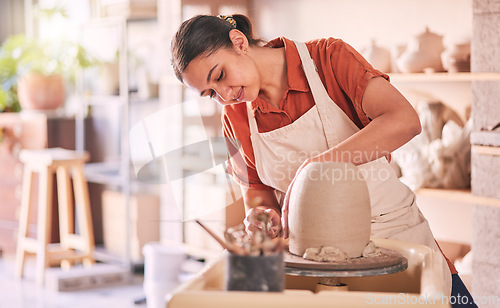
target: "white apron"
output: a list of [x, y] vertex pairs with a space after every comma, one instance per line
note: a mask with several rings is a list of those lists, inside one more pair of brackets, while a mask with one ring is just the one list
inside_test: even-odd
[[[305, 43], [296, 43], [305, 73], [315, 101], [315, 105], [297, 120], [288, 125], [269, 132], [259, 133], [251, 104], [247, 102], [247, 107], [251, 137], [257, 172], [262, 182], [280, 192], [283, 197], [297, 170], [304, 160], [322, 153], [356, 133], [359, 129], [344, 112], [329, 96], [321, 81], [314, 63], [310, 56]], [[371, 237], [396, 239], [425, 245], [439, 251], [427, 221], [417, 207], [413, 191], [399, 180], [386, 158], [382, 158], [357, 166], [365, 175], [370, 197], [372, 221], [371, 228]], [[451, 273], [443, 256], [439, 253], [445, 268], [443, 281], [451, 292]]]

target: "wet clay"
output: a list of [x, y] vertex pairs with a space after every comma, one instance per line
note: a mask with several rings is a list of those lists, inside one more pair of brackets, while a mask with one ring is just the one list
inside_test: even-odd
[[[289, 209], [289, 249], [292, 254], [303, 256], [308, 248], [320, 249], [317, 253], [321, 255], [321, 247], [333, 251], [337, 249], [346, 254], [348, 258], [360, 257], [370, 241], [371, 215], [370, 200], [367, 186], [363, 175], [354, 164], [327, 162], [319, 163], [315, 162], [309, 164], [298, 174], [290, 194]], [[315, 252], [311, 249], [309, 255]]]
[[381, 251], [380, 248], [375, 245], [373, 241], [370, 241], [363, 251], [362, 256], [365, 257], [374, 257], [379, 256], [381, 255]]
[[307, 248], [303, 256], [304, 259], [315, 261], [324, 262], [340, 262], [348, 260], [347, 254], [340, 249], [336, 247], [322, 247], [320, 248]]
[[[321, 262], [341, 262], [348, 261], [348, 257], [346, 253], [339, 248], [335, 247], [327, 246], [329, 247], [311, 248], [307, 248], [303, 256], [304, 259], [309, 260]], [[367, 258], [377, 257], [381, 255], [381, 251], [371, 240], [366, 246], [363, 251], [361, 256]]]

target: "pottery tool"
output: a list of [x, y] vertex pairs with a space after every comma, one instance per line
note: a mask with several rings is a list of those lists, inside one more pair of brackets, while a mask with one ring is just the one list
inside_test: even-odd
[[[280, 237], [271, 238], [268, 233], [268, 228], [265, 227], [261, 230], [254, 231], [252, 236], [250, 236], [246, 233], [245, 228], [242, 224], [228, 229], [224, 233], [224, 240], [206, 226], [200, 220], [195, 220], [201, 227], [225, 249], [232, 253], [240, 255], [257, 256], [267, 256], [277, 254], [283, 251], [284, 241]], [[263, 214], [264, 217], [259, 218], [265, 226], [269, 226], [269, 214]]]
[[236, 254], [245, 254], [243, 250], [240, 246], [236, 245], [233, 244], [235, 243], [229, 243], [225, 241], [221, 238], [219, 236], [197, 219], [195, 221], [213, 238], [225, 249], [230, 252]]
[[229, 251], [231, 251], [232, 250], [230, 246], [226, 244], [227, 243], [216, 234], [197, 219], [195, 221], [214, 239], [225, 249]]

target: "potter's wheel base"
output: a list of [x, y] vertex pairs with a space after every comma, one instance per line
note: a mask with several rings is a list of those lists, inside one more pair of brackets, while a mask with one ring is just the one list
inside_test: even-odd
[[364, 257], [354, 258], [339, 262], [322, 262], [307, 260], [302, 257], [294, 255], [287, 251], [284, 252], [285, 269], [286, 274], [300, 276], [323, 277], [351, 277], [374, 276], [394, 273], [402, 271], [406, 269], [408, 265], [408, 260], [398, 252], [390, 249], [379, 247], [380, 251], [379, 255], [371, 257]]
[[321, 277], [319, 283], [316, 285], [315, 292], [326, 291], [348, 291], [348, 286], [345, 284], [340, 282], [340, 278], [336, 277], [327, 278], [325, 277]]

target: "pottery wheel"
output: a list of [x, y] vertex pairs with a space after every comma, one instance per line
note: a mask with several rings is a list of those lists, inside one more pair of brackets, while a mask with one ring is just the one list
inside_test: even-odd
[[398, 252], [390, 249], [379, 247], [380, 251], [379, 255], [371, 257], [364, 257], [354, 258], [339, 262], [323, 262], [307, 260], [302, 257], [292, 254], [286, 249], [284, 253], [285, 270], [286, 274], [300, 276], [325, 277], [350, 277], [373, 276], [395, 273], [405, 270], [408, 265], [407, 259]]

